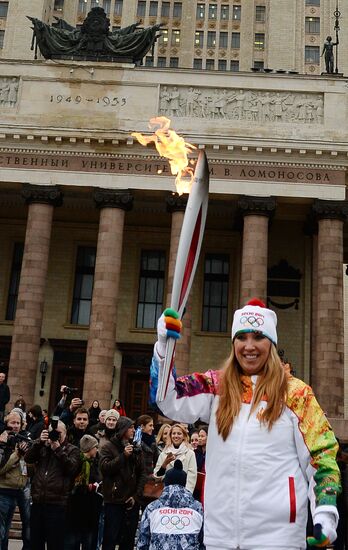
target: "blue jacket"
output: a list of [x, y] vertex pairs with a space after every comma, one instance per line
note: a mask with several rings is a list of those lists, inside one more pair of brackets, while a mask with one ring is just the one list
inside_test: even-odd
[[203, 544], [203, 512], [202, 505], [194, 499], [190, 491], [179, 485], [171, 485], [164, 488], [163, 492], [160, 498], [147, 506], [143, 514], [141, 521], [137, 546], [137, 550], [202, 550], [205, 548]]

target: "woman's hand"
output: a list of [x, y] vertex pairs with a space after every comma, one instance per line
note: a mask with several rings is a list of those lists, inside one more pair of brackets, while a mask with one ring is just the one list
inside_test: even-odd
[[162, 465], [163, 468], [166, 468], [175, 458], [175, 456], [172, 452], [168, 453]]

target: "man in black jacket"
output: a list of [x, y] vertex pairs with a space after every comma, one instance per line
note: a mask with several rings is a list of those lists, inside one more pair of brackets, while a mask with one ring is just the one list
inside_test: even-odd
[[102, 484], [105, 506], [105, 520], [103, 546], [103, 550], [114, 550], [117, 543], [120, 542], [119, 550], [133, 550], [136, 530], [139, 517], [139, 503], [142, 497], [146, 477], [141, 449], [134, 447], [131, 442], [134, 435], [134, 421], [126, 417], [120, 417], [117, 422], [115, 434], [110, 440], [105, 443], [100, 451], [100, 468], [103, 480]]
[[66, 441], [66, 428], [63, 422], [59, 421], [57, 429], [53, 431], [51, 425], [49, 430], [43, 430], [39, 438], [26, 453], [24, 457], [27, 463], [35, 466], [31, 489], [32, 498], [31, 519], [30, 523], [32, 548], [36, 550], [44, 550], [46, 541], [49, 550], [60, 550], [64, 547], [66, 512], [68, 497], [75, 478], [80, 468], [80, 452], [78, 448]]

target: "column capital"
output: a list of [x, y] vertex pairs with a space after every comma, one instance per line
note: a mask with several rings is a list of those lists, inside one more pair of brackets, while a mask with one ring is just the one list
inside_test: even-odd
[[348, 201], [324, 200], [319, 199], [315, 199], [312, 205], [312, 211], [313, 215], [316, 220], [327, 219], [334, 219], [344, 221], [346, 221], [348, 216]]
[[238, 201], [238, 208], [239, 212], [243, 217], [249, 215], [256, 215], [270, 217], [274, 214], [276, 206], [276, 201], [275, 197], [259, 197], [249, 196], [243, 195]]
[[176, 212], [184, 212], [186, 208], [188, 198], [187, 194], [183, 195], [179, 195], [176, 193], [172, 193], [166, 197], [167, 212], [171, 213]]
[[35, 203], [48, 204], [54, 206], [61, 206], [63, 201], [63, 194], [57, 185], [52, 186], [50, 185], [42, 185], [24, 184], [22, 191], [22, 196], [25, 200], [26, 204], [31, 204]]
[[104, 208], [116, 208], [128, 211], [132, 209], [133, 203], [134, 198], [132, 194], [129, 190], [121, 190], [103, 189], [101, 188], [94, 191], [93, 197], [97, 208], [101, 209]]

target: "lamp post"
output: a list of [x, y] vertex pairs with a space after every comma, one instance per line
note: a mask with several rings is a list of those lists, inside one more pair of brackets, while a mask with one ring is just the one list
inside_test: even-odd
[[48, 368], [48, 364], [45, 358], [43, 361], [41, 361], [39, 369], [40, 370], [41, 378], [41, 383], [40, 396], [43, 396], [44, 392], [44, 390], [45, 380]]
[[341, 12], [339, 10], [339, 2], [340, 1], [336, 0], [336, 10], [334, 11], [335, 23], [334, 28], [336, 36], [336, 58], [335, 69], [335, 73], [338, 74], [338, 54], [339, 38], [338, 34], [340, 30], [339, 20], [341, 16]]

